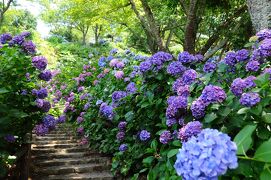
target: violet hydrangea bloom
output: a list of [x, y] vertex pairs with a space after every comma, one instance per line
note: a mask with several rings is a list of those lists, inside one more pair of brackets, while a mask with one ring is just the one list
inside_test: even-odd
[[47, 127], [43, 124], [38, 124], [40, 125], [36, 125], [34, 128], [34, 133], [39, 136], [43, 136], [47, 134], [49, 131], [48, 127]]
[[58, 118], [57, 122], [60, 123], [64, 123], [66, 120], [66, 116], [67, 115], [63, 114]]
[[11, 40], [12, 40], [12, 35], [9, 33], [3, 33], [5, 34], [1, 34], [0, 39], [1, 44], [4, 44]]
[[196, 79], [198, 75], [196, 71], [192, 69], [188, 69], [190, 70], [186, 70], [182, 76], [182, 80], [184, 84], [189, 85], [191, 85]]
[[16, 137], [15, 139], [14, 135], [8, 134], [4, 137], [5, 141], [6, 141], [10, 143], [12, 143], [16, 141]]
[[126, 97], [127, 93], [126, 95], [126, 92], [122, 91], [116, 91], [112, 93], [112, 101], [115, 102], [119, 102], [122, 98]]
[[118, 141], [123, 141], [125, 137], [125, 132], [121, 131], [117, 133], [116, 137]]
[[216, 64], [212, 62], [206, 62], [203, 68], [203, 71], [206, 73], [214, 72], [216, 69]]
[[31, 41], [27, 41], [23, 43], [22, 46], [25, 52], [29, 54], [35, 54], [36, 52], [36, 45]]
[[40, 108], [45, 112], [49, 112], [49, 111], [51, 108], [51, 103], [49, 101], [43, 100], [42, 108], [41, 106]]
[[52, 78], [52, 74], [50, 70], [46, 70], [42, 72], [37, 76], [42, 80], [46, 81], [50, 81]]
[[154, 55], [149, 58], [149, 61], [154, 65], [159, 66], [163, 65], [164, 62], [169, 61], [173, 59], [173, 56], [171, 54], [161, 51], [154, 54]]
[[195, 61], [195, 57], [188, 52], [186, 51], [182, 52], [178, 55], [178, 61], [179, 61], [184, 64], [187, 64], [192, 62]]
[[15, 35], [9, 43], [10, 46], [14, 46], [12, 45], [16, 44], [21, 46], [25, 41], [25, 37], [21, 35], [17, 35], [16, 37]]
[[243, 93], [240, 99], [240, 104], [244, 105], [242, 106], [250, 107], [254, 106], [259, 103], [261, 99], [258, 93], [252, 92], [248, 92], [250, 93]]
[[168, 66], [167, 69], [167, 73], [174, 76], [179, 75], [180, 75], [184, 72], [186, 68], [182, 65], [182, 63], [178, 61], [173, 61], [175, 62], [171, 62]]
[[225, 63], [230, 66], [234, 66], [237, 62], [236, 57], [236, 53], [234, 52], [228, 52], [225, 57], [224, 60]]
[[260, 51], [262, 56], [266, 58], [266, 57], [270, 57], [271, 55], [271, 38], [269, 39], [264, 39], [260, 45], [259, 48]]
[[152, 66], [152, 63], [148, 60], [145, 61], [140, 63], [139, 68], [142, 73], [146, 72], [150, 70]]
[[47, 127], [49, 129], [54, 129], [56, 124], [56, 120], [55, 120], [54, 116], [50, 115], [46, 115], [43, 119], [42, 121], [43, 125]]
[[169, 128], [170, 127], [176, 124], [177, 122], [178, 121], [174, 118], [170, 118], [166, 120], [166, 124]]
[[244, 79], [245, 87], [247, 88], [251, 88], [256, 87], [256, 83], [253, 81], [257, 79], [256, 78], [255, 76], [248, 76], [248, 77]]
[[260, 68], [260, 63], [258, 61], [252, 60], [253, 61], [249, 61], [246, 66], [246, 71], [257, 72]]
[[128, 148], [127, 144], [121, 144], [119, 147], [119, 151], [121, 152], [125, 152]]
[[204, 60], [204, 56], [200, 54], [197, 54], [193, 57], [195, 57], [195, 61], [198, 62], [203, 61]]
[[233, 81], [230, 88], [232, 93], [236, 96], [241, 96], [243, 92], [246, 87], [246, 84], [244, 80], [240, 78], [237, 78], [234, 80]]
[[204, 103], [208, 104], [213, 103], [219, 103], [223, 102], [226, 98], [226, 94], [224, 90], [221, 87], [212, 85], [209, 85], [205, 87], [200, 97], [200, 99], [204, 101]]
[[124, 75], [124, 72], [122, 71], [116, 71], [114, 76], [118, 79], [122, 79]]
[[77, 130], [77, 134], [79, 135], [83, 135], [84, 133], [84, 128], [82, 127], [78, 127]]
[[37, 98], [42, 99], [46, 98], [48, 95], [47, 89], [45, 88], [41, 88], [38, 90], [34, 89], [32, 90], [32, 94], [36, 96]]
[[80, 124], [85, 120], [80, 116], [78, 117], [77, 118], [77, 123]]
[[129, 94], [135, 93], [137, 91], [136, 84], [134, 82], [131, 82], [127, 85], [126, 90]]
[[171, 133], [169, 132], [171, 131], [166, 131], [168, 130], [164, 131], [163, 131], [160, 136], [159, 140], [162, 144], [166, 144], [170, 142], [172, 139], [173, 138]]
[[124, 130], [125, 130], [127, 123], [128, 122], [122, 121], [118, 124], [118, 129], [123, 131]]
[[110, 120], [112, 120], [114, 116], [113, 107], [106, 104], [107, 103], [102, 103], [100, 107], [100, 114], [104, 117]]
[[237, 147], [236, 145], [227, 134], [222, 133], [214, 129], [208, 129], [210, 128], [202, 130], [197, 137], [192, 137], [186, 142], [185, 142], [177, 155], [177, 159], [174, 166], [178, 175], [181, 176], [185, 180], [211, 179], [218, 179], [218, 176], [225, 174], [228, 168], [233, 169], [237, 168], [238, 164], [236, 155]]
[[178, 78], [173, 84], [172, 86], [172, 90], [175, 92], [177, 92], [177, 89], [182, 86], [186, 85], [183, 81], [183, 79], [182, 78]]
[[197, 119], [204, 117], [205, 113], [205, 109], [207, 105], [206, 104], [202, 99], [198, 99], [194, 101], [193, 100], [191, 107], [191, 109], [193, 117], [195, 117]]
[[147, 130], [142, 130], [139, 135], [140, 140], [143, 141], [147, 141], [150, 137], [150, 132], [146, 131]]
[[190, 122], [185, 125], [185, 126], [180, 129], [178, 135], [178, 139], [179, 139], [183, 142], [185, 142], [190, 138], [197, 135], [201, 132], [202, 128], [202, 124], [198, 121], [192, 121], [194, 122]]
[[32, 63], [34, 67], [42, 71], [46, 69], [48, 61], [47, 60], [44, 56], [34, 56], [32, 59]]
[[257, 35], [260, 41], [266, 39], [267, 38], [271, 38], [271, 29], [262, 29], [264, 30], [260, 30], [256, 35], [256, 37]]
[[183, 85], [185, 86], [181, 86], [177, 88], [177, 95], [179, 96], [188, 97], [190, 93], [190, 89], [189, 85]]
[[247, 60], [249, 57], [249, 51], [245, 49], [242, 49], [236, 52], [236, 57], [235, 55], [237, 62], [238, 60], [238, 62]]
[[265, 68], [263, 72], [263, 74], [269, 74], [270, 76], [270, 78], [269, 78], [271, 82], [271, 68]]

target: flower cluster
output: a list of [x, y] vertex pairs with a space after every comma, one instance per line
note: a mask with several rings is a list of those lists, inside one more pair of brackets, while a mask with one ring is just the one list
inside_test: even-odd
[[193, 121], [188, 123], [180, 129], [178, 135], [178, 140], [179, 138], [182, 142], [186, 142], [190, 138], [194, 136], [195, 136], [201, 132], [202, 128], [202, 124], [198, 121]]
[[126, 144], [121, 144], [119, 147], [119, 151], [121, 152], [125, 152], [128, 148], [128, 145]]
[[203, 71], [206, 73], [214, 72], [216, 69], [216, 64], [213, 62], [206, 62], [203, 68]]
[[246, 66], [246, 71], [257, 72], [260, 68], [260, 63], [258, 61], [254, 60], [250, 61], [249, 61]]
[[127, 85], [126, 90], [128, 94], [132, 94], [136, 92], [137, 91], [136, 84], [133, 82], [131, 82]]
[[250, 107], [254, 106], [258, 103], [259, 103], [261, 99], [260, 98], [259, 94], [254, 92], [251, 92], [247, 93], [243, 93], [240, 99], [240, 104], [244, 105], [242, 106]]
[[46, 81], [50, 81], [52, 78], [52, 74], [50, 70], [46, 70], [42, 72], [37, 76], [42, 80]]
[[168, 66], [167, 69], [167, 73], [174, 76], [178, 75], [180, 76], [186, 69], [182, 64], [182, 63], [178, 61], [173, 61], [175, 62], [171, 62]]
[[163, 131], [160, 136], [159, 140], [162, 144], [166, 144], [173, 139], [172, 134], [171, 135], [170, 131], [166, 130], [167, 131]]
[[124, 76], [124, 72], [122, 71], [116, 71], [115, 73], [115, 77], [118, 79], [122, 79]]
[[109, 120], [112, 120], [114, 116], [113, 108], [112, 106], [105, 104], [107, 103], [102, 103], [100, 106], [100, 111], [99, 111], [101, 115]]
[[150, 132], [146, 131], [147, 130], [142, 130], [139, 135], [140, 140], [143, 141], [147, 141], [150, 137]]
[[248, 77], [244, 79], [238, 78], [237, 78], [234, 80], [233, 81], [230, 88], [232, 93], [236, 96], [238, 97], [242, 95], [245, 89], [248, 89], [256, 86], [255, 82], [253, 81], [257, 78], [253, 76], [248, 76]]
[[204, 179], [217, 179], [218, 176], [225, 174], [228, 168], [233, 169], [237, 168], [238, 164], [236, 155], [237, 147], [235, 143], [231, 141], [230, 137], [226, 134], [224, 134], [214, 129], [204, 129], [199, 133], [197, 137], [191, 137], [188, 141], [183, 143], [182, 149], [180, 149], [177, 155], [177, 159], [174, 166], [178, 175], [185, 179], [189, 180]]
[[194, 62], [196, 59], [193, 55], [186, 51], [183, 52], [178, 55], [178, 61], [179, 61], [184, 64], [186, 64]]
[[118, 102], [123, 98], [127, 96], [127, 93], [124, 91], [116, 91], [112, 93], [112, 101], [114, 102]]

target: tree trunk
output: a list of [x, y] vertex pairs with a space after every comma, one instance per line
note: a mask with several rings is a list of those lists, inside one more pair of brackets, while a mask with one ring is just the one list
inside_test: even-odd
[[271, 27], [271, 0], [247, 0], [247, 3], [253, 26], [254, 28], [257, 32], [263, 29], [266, 29]]
[[82, 40], [82, 44], [85, 45], [86, 45], [86, 37], [87, 33], [83, 32], [82, 33], [82, 37], [83, 35]]

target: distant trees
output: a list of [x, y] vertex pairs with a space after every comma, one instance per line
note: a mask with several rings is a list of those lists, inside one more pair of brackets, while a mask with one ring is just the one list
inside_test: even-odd
[[2, 2], [0, 2], [0, 27], [2, 23], [4, 18], [4, 15], [10, 7], [12, 2], [14, 2], [14, 0], [2, 0]]

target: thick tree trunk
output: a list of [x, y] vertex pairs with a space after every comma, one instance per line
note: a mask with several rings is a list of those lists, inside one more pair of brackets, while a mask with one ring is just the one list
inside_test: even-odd
[[247, 3], [253, 26], [256, 31], [259, 31], [263, 29], [270, 28], [271, 28], [271, 0], [247, 0]]

